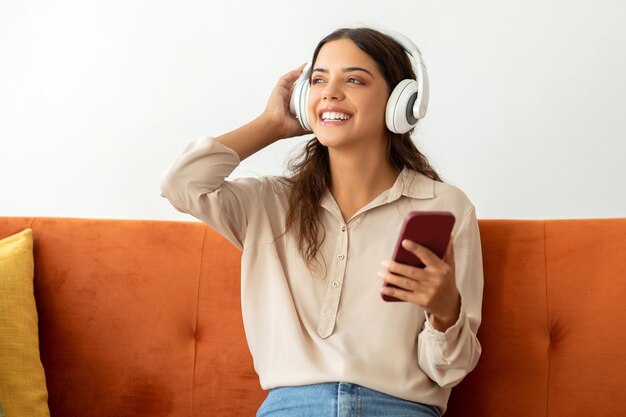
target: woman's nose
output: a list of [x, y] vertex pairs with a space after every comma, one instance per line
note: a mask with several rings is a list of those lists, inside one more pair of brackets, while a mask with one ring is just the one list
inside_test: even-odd
[[343, 93], [339, 84], [339, 81], [335, 80], [329, 80], [324, 87], [322, 94], [322, 99], [343, 99]]

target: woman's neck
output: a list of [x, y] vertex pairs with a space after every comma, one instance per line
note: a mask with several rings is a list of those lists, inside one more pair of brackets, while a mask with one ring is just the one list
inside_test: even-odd
[[386, 159], [385, 153], [378, 150], [371, 152], [364, 151], [357, 153], [352, 152], [348, 153], [335, 152], [329, 148], [329, 156], [331, 179], [330, 191], [339, 206], [343, 217], [346, 222], [360, 209], [369, 203], [384, 191], [392, 187], [397, 178], [398, 174]]

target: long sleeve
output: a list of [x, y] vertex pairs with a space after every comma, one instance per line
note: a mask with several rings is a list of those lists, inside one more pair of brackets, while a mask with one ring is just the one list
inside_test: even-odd
[[240, 179], [233, 181], [224, 180], [241, 162], [236, 152], [222, 144], [212, 137], [206, 137], [190, 143], [161, 179], [161, 196], [167, 198], [178, 211], [190, 214], [208, 225], [230, 241], [241, 250], [244, 242], [247, 223], [250, 217], [259, 204], [261, 181], [253, 178]]
[[455, 236], [454, 242], [456, 283], [461, 296], [461, 310], [459, 318], [456, 323], [444, 332], [440, 332], [433, 328], [427, 316], [423, 331], [419, 334], [418, 349], [418, 362], [421, 369], [434, 381], [443, 388], [450, 388], [458, 384], [476, 365], [481, 353], [481, 347], [476, 335], [481, 321], [483, 282], [482, 254], [478, 224], [473, 206], [463, 220]]

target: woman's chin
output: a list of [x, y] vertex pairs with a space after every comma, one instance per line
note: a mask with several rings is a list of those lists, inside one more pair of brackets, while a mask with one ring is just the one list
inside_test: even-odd
[[321, 132], [318, 134], [316, 134], [317, 139], [323, 146], [330, 147], [336, 147], [344, 145], [352, 141], [350, 138], [343, 135], [330, 134], [327, 132]]

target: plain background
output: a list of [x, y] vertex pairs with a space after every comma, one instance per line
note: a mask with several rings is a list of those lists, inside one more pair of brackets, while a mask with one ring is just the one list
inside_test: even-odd
[[[189, 142], [207, 135], [220, 135], [259, 115], [278, 77], [309, 59], [318, 40], [338, 27], [363, 25], [403, 32], [421, 48], [429, 72], [431, 97], [428, 115], [413, 138], [446, 182], [460, 186], [476, 205], [478, 218], [516, 218], [521, 219], [626, 217], [626, 144], [626, 3], [619, 0], [464, 1], [426, 0], [397, 1], [361, 0], [304, 2], [282, 1], [178, 1], [0, 0], [0, 215], [105, 218], [194, 220], [176, 211], [159, 194], [160, 177]], [[278, 142], [243, 162], [231, 177], [284, 173], [288, 155], [308, 137]]]

